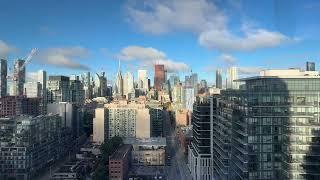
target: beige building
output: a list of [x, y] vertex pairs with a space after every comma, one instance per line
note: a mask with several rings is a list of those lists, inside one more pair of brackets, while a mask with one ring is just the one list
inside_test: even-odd
[[180, 109], [175, 111], [176, 126], [188, 126], [190, 123], [191, 112], [186, 109]]
[[133, 138], [125, 138], [123, 142], [125, 143], [123, 144], [130, 144], [133, 146], [132, 155], [132, 165], [156, 166], [164, 166], [165, 164], [165, 154], [166, 142], [166, 138], [158, 137], [154, 137], [150, 138], [141, 139]]
[[107, 138], [108, 137], [107, 132], [107, 113], [106, 108], [102, 107], [103, 108], [96, 108], [95, 111], [95, 117], [93, 120], [93, 142], [100, 144], [104, 142]]
[[126, 100], [119, 100], [111, 103], [105, 104], [103, 108], [97, 108], [95, 114], [93, 129], [93, 138], [94, 142], [101, 143], [107, 139], [115, 136], [124, 137], [145, 138], [149, 138], [151, 133], [150, 126], [150, 117], [149, 110], [143, 102], [139, 102], [133, 101], [130, 102]]

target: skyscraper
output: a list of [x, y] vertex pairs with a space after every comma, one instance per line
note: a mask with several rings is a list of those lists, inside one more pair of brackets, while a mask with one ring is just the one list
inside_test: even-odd
[[297, 69], [290, 69], [288, 70], [270, 70], [262, 71], [259, 76], [242, 79], [245, 91], [241, 90], [230, 90], [222, 91], [221, 97], [218, 100], [215, 116], [218, 121], [216, 121], [212, 139], [213, 143], [214, 167], [217, 173], [217, 179], [320, 179], [319, 171], [320, 163], [319, 154], [320, 140], [319, 102], [320, 80], [319, 72], [316, 71], [312, 73], [301, 71]]
[[163, 85], [165, 82], [165, 72], [164, 65], [162, 64], [155, 64], [154, 66], [155, 70], [154, 77], [154, 88], [157, 90], [162, 90], [163, 86]]
[[147, 70], [138, 70], [138, 88], [141, 89], [142, 89], [146, 91], [149, 89], [148, 83]]
[[41, 86], [41, 90], [42, 104], [42, 108], [43, 106], [42, 112], [46, 112], [47, 98], [47, 75], [46, 71], [42, 70], [39, 70], [37, 74], [37, 82], [39, 82]]
[[25, 62], [26, 61], [20, 59], [16, 61], [14, 65], [14, 72], [13, 79], [14, 77], [13, 88], [14, 86], [13, 91], [14, 95], [23, 95], [24, 91], [25, 76], [26, 76], [25, 74], [26, 72], [24, 64]]
[[7, 61], [4, 59], [0, 59], [0, 97], [3, 97], [7, 95]]
[[70, 101], [70, 81], [69, 77], [65, 76], [49, 76], [49, 79], [47, 85], [47, 97], [48, 103], [71, 102]]
[[85, 92], [85, 99], [92, 99], [93, 94], [93, 90], [91, 82], [91, 76], [90, 72], [88, 72], [84, 73], [81, 77], [82, 77], [82, 80]]
[[189, 147], [188, 160], [188, 164], [190, 172], [191, 170], [191, 175], [194, 180], [209, 180], [213, 179], [213, 171], [212, 160], [211, 156], [212, 146], [210, 141], [212, 132], [212, 121], [213, 123], [212, 112], [213, 102], [212, 98], [207, 99], [203, 99], [197, 98], [197, 100], [194, 104], [192, 116], [193, 134], [193, 138], [191, 143]]
[[238, 72], [237, 67], [230, 67], [227, 71], [227, 89], [239, 89], [239, 83], [234, 81], [235, 80], [239, 79], [238, 78]]
[[306, 71], [315, 71], [315, 63], [313, 62], [306, 62]]
[[222, 70], [221, 69], [217, 69], [216, 72], [216, 88], [222, 89]]
[[121, 71], [121, 66], [120, 61], [119, 59], [119, 64], [117, 76], [116, 81], [115, 95], [118, 96], [123, 96], [123, 79]]
[[107, 92], [107, 80], [105, 76], [105, 72], [100, 72], [102, 73], [96, 73], [96, 76], [94, 84], [94, 96], [97, 97], [102, 97], [106, 96]]
[[124, 95], [125, 95], [127, 99], [130, 99], [131, 96], [135, 94], [134, 83], [134, 77], [132, 73], [131, 72], [127, 72], [125, 75], [125, 77], [123, 83], [123, 87]]

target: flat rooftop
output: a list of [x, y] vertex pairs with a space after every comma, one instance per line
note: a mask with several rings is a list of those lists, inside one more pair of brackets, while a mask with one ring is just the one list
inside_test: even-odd
[[144, 146], [166, 146], [167, 142], [166, 144], [166, 138], [162, 137], [153, 137], [149, 138], [145, 138], [143, 139], [137, 138], [126, 138], [123, 140], [124, 144], [128, 144]]
[[111, 155], [109, 159], [112, 160], [120, 160], [124, 158], [131, 150], [132, 149], [132, 145], [128, 144], [125, 144], [123, 145], [119, 148]]

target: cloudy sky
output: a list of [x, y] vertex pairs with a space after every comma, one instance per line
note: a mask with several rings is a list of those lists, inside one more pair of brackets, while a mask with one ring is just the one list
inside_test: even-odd
[[191, 71], [199, 73], [200, 78], [205, 78], [210, 81], [214, 81], [214, 69], [219, 68], [225, 69], [231, 66], [238, 66], [242, 75], [251, 75], [262, 69], [277, 68], [304, 67], [304, 62], [310, 60], [318, 63], [319, 55], [320, 2], [308, 0], [303, 1], [299, 0], [202, 0], [113, 0], [87, 1], [83, 0], [71, 1], [60, 0], [50, 1], [39, 1], [1, 0], [0, 5], [0, 57], [8, 59], [11, 64], [15, 58], [25, 57], [32, 48], [38, 48], [38, 52], [32, 61], [27, 67], [27, 71], [31, 72], [41, 69], [45, 69], [51, 74], [70, 74], [88, 71], [106, 71], [109, 78], [113, 78], [118, 66], [117, 60], [122, 60], [122, 67], [123, 71], [129, 70], [134, 72], [140, 68], [148, 68], [151, 72], [153, 63], [163, 63], [169, 71], [183, 76]]

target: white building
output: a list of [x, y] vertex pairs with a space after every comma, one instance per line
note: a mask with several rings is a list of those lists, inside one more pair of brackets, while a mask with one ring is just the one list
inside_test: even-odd
[[147, 70], [138, 70], [138, 88], [141, 89], [142, 89], [146, 91], [149, 89], [148, 83]]
[[146, 107], [145, 103], [141, 102], [129, 102], [124, 100], [120, 100], [107, 104], [105, 104], [103, 108], [96, 109], [95, 116], [93, 123], [94, 128], [93, 130], [94, 138], [95, 142], [100, 143], [106, 140], [115, 136], [124, 137], [146, 138], [150, 138], [151, 134], [151, 130], [149, 109]]
[[237, 67], [230, 67], [227, 71], [227, 89], [239, 89], [239, 82], [234, 82], [236, 81], [233, 81], [238, 79], [238, 71]]
[[25, 95], [29, 98], [41, 98], [42, 96], [42, 91], [43, 93], [42, 86], [39, 82], [26, 82], [28, 83], [24, 83], [24, 95]]
[[93, 120], [93, 142], [100, 144], [102, 144], [108, 137], [107, 130], [108, 132], [107, 125], [107, 112], [105, 108], [96, 108], [95, 111], [95, 117]]
[[193, 103], [195, 102], [195, 98], [194, 89], [193, 87], [184, 87], [184, 102], [183, 102], [185, 109], [186, 109], [192, 112], [193, 110]]
[[127, 72], [125, 75], [125, 77], [123, 83], [123, 87], [124, 95], [125, 95], [127, 99], [131, 99], [128, 97], [131, 97], [133, 93], [134, 94], [135, 94], [134, 83], [134, 77], [132, 73], [131, 72]]

